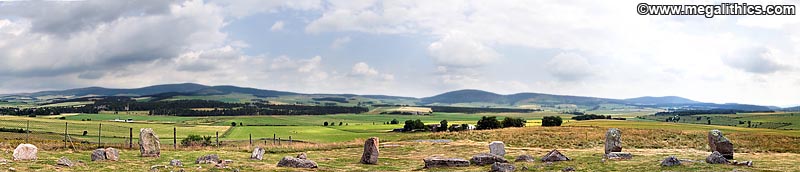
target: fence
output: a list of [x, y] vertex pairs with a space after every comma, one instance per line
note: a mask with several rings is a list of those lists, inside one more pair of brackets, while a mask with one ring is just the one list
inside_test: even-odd
[[220, 131], [224, 132], [222, 138], [227, 131], [220, 127], [208, 129], [198, 129], [194, 126], [158, 124], [135, 122], [131, 123], [110, 121], [76, 121], [64, 120], [60, 125], [52, 120], [40, 120], [36, 118], [21, 118], [17, 120], [0, 120], [0, 134], [6, 140], [0, 141], [0, 146], [12, 148], [21, 143], [31, 143], [44, 150], [66, 149], [79, 150], [89, 150], [104, 147], [112, 147], [122, 149], [139, 149], [139, 128], [152, 128], [161, 141], [161, 150], [193, 148], [198, 146], [183, 146], [180, 141], [190, 135], [211, 136], [213, 131], [214, 142], [208, 147], [215, 148], [250, 148], [254, 146], [272, 147], [279, 146], [291, 146], [295, 144], [306, 144], [292, 139], [292, 136], [281, 137], [276, 134], [270, 136], [254, 136], [250, 134], [249, 140], [236, 140], [220, 138]]

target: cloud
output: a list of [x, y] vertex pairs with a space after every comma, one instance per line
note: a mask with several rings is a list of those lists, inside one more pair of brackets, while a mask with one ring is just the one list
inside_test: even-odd
[[223, 8], [226, 16], [231, 16], [235, 18], [240, 18], [259, 13], [270, 12], [277, 12], [282, 9], [297, 10], [313, 10], [321, 8], [322, 0], [210, 0], [209, 3], [219, 6]]
[[284, 22], [282, 21], [276, 21], [270, 28], [271, 31], [278, 31], [283, 30], [284, 26]]
[[[176, 57], [184, 51], [210, 48], [221, 45], [225, 42], [227, 35], [219, 31], [224, 24], [223, 20], [218, 15], [215, 7], [193, 1], [178, 5], [174, 4], [166, 8], [171, 9], [165, 14], [120, 17], [105, 23], [98, 23], [93, 27], [80, 27], [84, 30], [73, 30], [69, 36], [62, 36], [55, 34], [36, 32], [38, 18], [21, 18], [11, 21], [11, 26], [3, 26], [2, 32], [7, 27], [13, 28], [8, 30], [13, 32], [0, 33], [8, 36], [0, 41], [0, 56], [4, 62], [0, 66], [0, 74], [9, 74], [21, 76], [46, 76], [70, 74], [83, 71], [87, 69], [100, 70], [114, 70], [115, 66], [122, 66], [138, 63], [145, 63], [160, 59]], [[39, 63], [30, 63], [35, 60]]]
[[348, 36], [344, 37], [341, 37], [336, 39], [331, 43], [330, 47], [334, 49], [337, 49], [342, 47], [348, 43], [351, 42], [351, 38]]
[[92, 29], [99, 26], [104, 23], [110, 23], [122, 17], [130, 17], [167, 14], [171, 11], [169, 6], [183, 3], [183, 1], [175, 0], [142, 0], [140, 1], [65, 1], [61, 2], [45, 1], [30, 1], [8, 2], [0, 6], [0, 15], [7, 15], [25, 18], [32, 24], [30, 31], [61, 36], [65, 36], [88, 29]]
[[735, 52], [730, 54], [722, 59], [723, 62], [730, 67], [747, 72], [755, 74], [769, 74], [792, 69], [790, 66], [781, 63], [775, 60], [776, 51], [763, 47], [756, 47], [754, 48], [749, 48], [741, 49]]
[[501, 56], [492, 49], [475, 40], [468, 37], [467, 35], [459, 33], [454, 33], [449, 35], [448, 35], [438, 41], [431, 43], [428, 47], [428, 53], [435, 61], [439, 65], [455, 67], [473, 67], [482, 66], [493, 61]]
[[580, 55], [575, 53], [561, 53], [551, 58], [547, 64], [548, 68], [548, 72], [553, 76], [560, 80], [565, 81], [576, 81], [584, 79], [590, 77], [594, 74], [593, 70], [593, 66], [589, 63], [587, 59]]
[[377, 78], [388, 81], [394, 80], [394, 75], [390, 74], [383, 74], [379, 72], [375, 69], [369, 66], [366, 62], [361, 62], [354, 64], [354, 65], [351, 70], [350, 75], [352, 76], [368, 78]]

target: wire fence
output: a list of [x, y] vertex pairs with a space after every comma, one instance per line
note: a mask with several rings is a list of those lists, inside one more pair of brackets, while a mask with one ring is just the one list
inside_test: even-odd
[[[235, 140], [222, 138], [231, 129], [223, 126], [211, 127], [188, 126], [177, 124], [171, 126], [163, 124], [153, 125], [146, 123], [137, 123], [122, 121], [65, 121], [59, 125], [51, 120], [42, 120], [33, 119], [29, 120], [0, 120], [0, 134], [4, 140], [0, 142], [0, 146], [12, 148], [19, 144], [26, 143], [34, 144], [41, 149], [48, 150], [58, 150], [62, 149], [77, 150], [88, 150], [107, 147], [136, 150], [140, 147], [139, 140], [141, 128], [151, 128], [159, 138], [161, 150], [177, 149], [220, 148], [245, 148], [249, 149], [255, 146], [266, 147], [281, 147], [306, 146], [311, 143], [294, 140], [289, 136], [280, 136], [276, 134], [269, 136], [250, 134], [248, 140]], [[191, 144], [182, 145], [182, 141], [190, 135], [207, 136], [212, 136], [210, 143], [201, 145]]]

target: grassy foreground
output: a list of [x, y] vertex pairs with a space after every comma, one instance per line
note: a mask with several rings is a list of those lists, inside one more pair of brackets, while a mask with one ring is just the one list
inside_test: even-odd
[[[440, 156], [469, 159], [473, 154], [489, 151], [485, 142], [457, 141], [449, 143], [408, 142], [387, 142], [381, 144], [379, 164], [375, 165], [358, 164], [362, 147], [304, 151], [319, 164], [319, 169], [306, 170], [276, 167], [277, 162], [284, 156], [295, 156], [297, 152], [267, 153], [264, 160], [249, 160], [250, 153], [246, 150], [206, 150], [184, 151], [163, 151], [161, 158], [146, 158], [138, 157], [138, 150], [123, 150], [119, 162], [90, 162], [90, 151], [44, 151], [39, 153], [39, 161], [17, 161], [0, 165], [4, 169], [13, 168], [19, 171], [147, 171], [154, 165], [167, 165], [171, 159], [178, 159], [184, 162], [183, 170], [192, 171], [230, 171], [237, 169], [244, 171], [419, 171], [488, 171], [490, 166], [475, 166], [456, 168], [423, 169], [422, 159], [429, 156]], [[634, 159], [626, 161], [601, 161], [602, 147], [581, 149], [560, 149], [560, 151], [574, 160], [549, 164], [538, 162], [512, 162], [518, 169], [525, 167], [530, 171], [558, 171], [566, 167], [572, 167], [580, 171], [748, 171], [800, 171], [796, 165], [800, 160], [800, 154], [790, 153], [740, 153], [735, 156], [739, 160], [754, 160], [755, 167], [742, 167], [726, 165], [713, 165], [702, 162], [709, 152], [695, 149], [623, 149], [634, 154]], [[524, 154], [528, 154], [538, 158], [545, 154], [550, 148], [539, 148], [508, 146], [505, 158], [513, 161], [514, 157]], [[227, 168], [216, 168], [208, 164], [195, 164], [194, 159], [205, 154], [217, 154], [223, 159], [229, 159], [235, 161]], [[701, 162], [689, 163], [676, 167], [660, 167], [659, 162], [668, 155], [675, 155], [682, 159], [696, 160]], [[56, 160], [62, 156], [67, 157], [73, 161], [84, 161], [82, 165], [69, 168], [56, 166]], [[166, 170], [176, 171], [181, 168], [167, 166]], [[5, 153], [0, 157], [10, 159], [11, 153]]]

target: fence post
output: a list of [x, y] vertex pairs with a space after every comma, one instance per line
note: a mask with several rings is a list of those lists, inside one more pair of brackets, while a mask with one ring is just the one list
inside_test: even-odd
[[25, 142], [28, 143], [29, 143], [29, 132], [30, 134], [29, 125], [29, 119], [26, 123], [26, 137]]
[[249, 137], [249, 142], [251, 148], [253, 143], [252, 140], [252, 135], [250, 132]]
[[103, 147], [101, 145], [101, 135], [102, 127], [102, 123], [99, 124], [98, 133], [98, 148], [99, 148]]
[[279, 146], [281, 145], [281, 139], [279, 137], [277, 141]]
[[68, 147], [67, 145], [68, 129], [68, 122], [65, 122], [65, 128], [64, 137], [64, 141], [65, 149], [69, 148]]
[[132, 149], [132, 128], [129, 128], [129, 149]]
[[173, 143], [174, 149], [177, 149], [176, 133], [176, 127], [174, 127], [173, 130]]
[[218, 130], [216, 133], [216, 144], [218, 148], [220, 146], [219, 143]]
[[273, 137], [273, 145], [277, 144], [276, 143], [276, 135], [274, 132]]
[[291, 145], [293, 141], [291, 136], [289, 136], [289, 144]]

